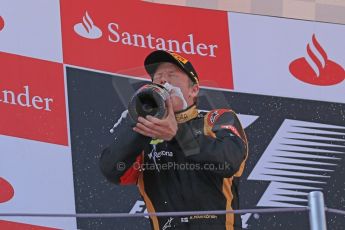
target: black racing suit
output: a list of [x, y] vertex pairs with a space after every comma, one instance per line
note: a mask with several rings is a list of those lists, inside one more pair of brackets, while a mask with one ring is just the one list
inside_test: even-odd
[[[149, 212], [195, 211], [239, 209], [238, 190], [239, 178], [243, 171], [248, 147], [245, 134], [237, 117], [233, 111], [226, 109], [213, 110], [209, 112], [199, 112], [194, 105], [180, 113], [176, 114], [176, 118], [179, 124], [176, 136], [170, 141], [154, 140], [132, 131], [133, 124], [128, 116], [115, 130], [115, 141], [103, 151], [100, 161], [101, 171], [109, 181], [119, 185], [137, 184]], [[227, 229], [241, 229], [241, 219], [239, 215], [228, 214], [226, 215], [193, 215], [178, 217], [150, 217], [152, 229], [210, 229], [214, 230]]]

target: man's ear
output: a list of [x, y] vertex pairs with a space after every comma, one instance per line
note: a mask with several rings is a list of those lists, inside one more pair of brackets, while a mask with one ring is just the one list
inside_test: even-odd
[[194, 84], [192, 87], [192, 90], [190, 96], [194, 98], [197, 97], [199, 92], [200, 88], [198, 84]]

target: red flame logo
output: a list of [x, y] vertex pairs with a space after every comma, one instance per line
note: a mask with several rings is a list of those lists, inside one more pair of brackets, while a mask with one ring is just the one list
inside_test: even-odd
[[14, 190], [10, 183], [8, 182], [4, 179], [0, 177], [0, 203], [3, 203], [8, 201], [13, 198], [14, 194]]
[[292, 75], [298, 79], [304, 82], [315, 85], [324, 86], [328, 86], [337, 84], [341, 82], [345, 79], [345, 72], [343, 68], [338, 64], [328, 59], [328, 55], [319, 43], [316, 38], [315, 34], [313, 34], [312, 39], [312, 44], [315, 49], [314, 52], [309, 44], [307, 46], [307, 52], [308, 56], [296, 59], [289, 65], [289, 69]]
[[3, 19], [0, 15], [0, 31], [3, 29], [5, 24]]

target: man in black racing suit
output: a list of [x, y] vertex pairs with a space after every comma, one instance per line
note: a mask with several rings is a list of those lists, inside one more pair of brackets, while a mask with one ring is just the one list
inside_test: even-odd
[[[246, 136], [235, 113], [229, 109], [217, 109], [207, 112], [199, 112], [195, 104], [199, 89], [199, 79], [191, 63], [186, 59], [174, 53], [163, 51], [154, 51], [145, 60], [145, 66], [154, 83], [163, 84], [168, 83], [181, 89], [184, 98], [187, 102], [187, 108], [183, 108], [181, 102], [178, 97], [171, 96], [167, 103], [168, 114], [164, 119], [159, 119], [149, 116], [145, 118], [141, 117], [134, 124], [128, 115], [115, 130], [115, 141], [102, 152], [100, 163], [101, 171], [108, 180], [119, 185], [137, 184], [149, 212], [197, 211], [220, 210], [230, 210], [239, 208], [238, 186], [239, 178], [243, 172], [248, 149]], [[150, 222], [153, 230], [180, 229], [210, 229], [214, 230], [241, 229], [241, 219], [239, 215], [228, 214], [224, 215], [197, 215], [162, 217], [150, 216]]]

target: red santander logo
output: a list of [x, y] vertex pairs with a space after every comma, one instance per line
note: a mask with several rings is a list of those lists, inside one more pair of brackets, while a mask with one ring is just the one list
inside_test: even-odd
[[4, 179], [5, 178], [0, 177], [0, 203], [3, 203], [8, 201], [12, 199], [14, 195], [14, 190], [10, 183]]
[[[216, 52], [218, 48], [218, 44], [213, 44], [197, 43], [195, 40], [195, 35], [191, 33], [184, 37], [182, 41], [175, 38], [170, 38], [156, 37], [160, 35], [153, 35], [150, 33], [145, 34], [141, 34], [133, 32], [125, 31], [122, 32], [119, 24], [115, 22], [109, 22], [107, 28], [108, 26], [108, 42], [113, 43], [118, 43], [125, 46], [131, 46], [141, 48], [147, 48], [161, 50], [168, 50], [174, 52], [180, 53], [197, 55], [204, 56], [208, 56], [214, 58], [216, 57]], [[95, 25], [92, 19], [87, 11], [86, 11], [81, 21], [74, 25], [74, 31], [80, 36], [89, 39], [96, 39], [101, 38], [103, 33], [100, 28]]]
[[101, 37], [102, 36], [102, 32], [94, 23], [92, 19], [89, 15], [87, 11], [83, 17], [82, 22], [79, 23], [74, 26], [74, 31], [79, 35], [85, 38], [92, 39], [97, 39]]
[[301, 81], [314, 85], [324, 86], [328, 86], [335, 85], [341, 82], [345, 79], [345, 70], [340, 65], [333, 61], [329, 59], [327, 54], [316, 38], [315, 34], [313, 34], [312, 39], [312, 44], [307, 44], [307, 55], [309, 56], [299, 58], [290, 63], [289, 68], [290, 71], [293, 76]]
[[[119, 4], [115, 1], [107, 0], [99, 4], [95, 1], [74, 0], [76, 1], [61, 1], [61, 14], [64, 63], [99, 70], [147, 79], [148, 77], [143, 65], [144, 58], [154, 50], [167, 50], [172, 51], [190, 60], [201, 78], [200, 85], [219, 88], [233, 89], [232, 69], [230, 52], [230, 42], [228, 28], [228, 16], [226, 12], [216, 11], [207, 11], [207, 18], [205, 9], [187, 8], [157, 4], [148, 4], [142, 1], [124, 1]], [[198, 20], [187, 20], [192, 17]]]
[[5, 23], [3, 18], [0, 16], [0, 32], [4, 27]]

